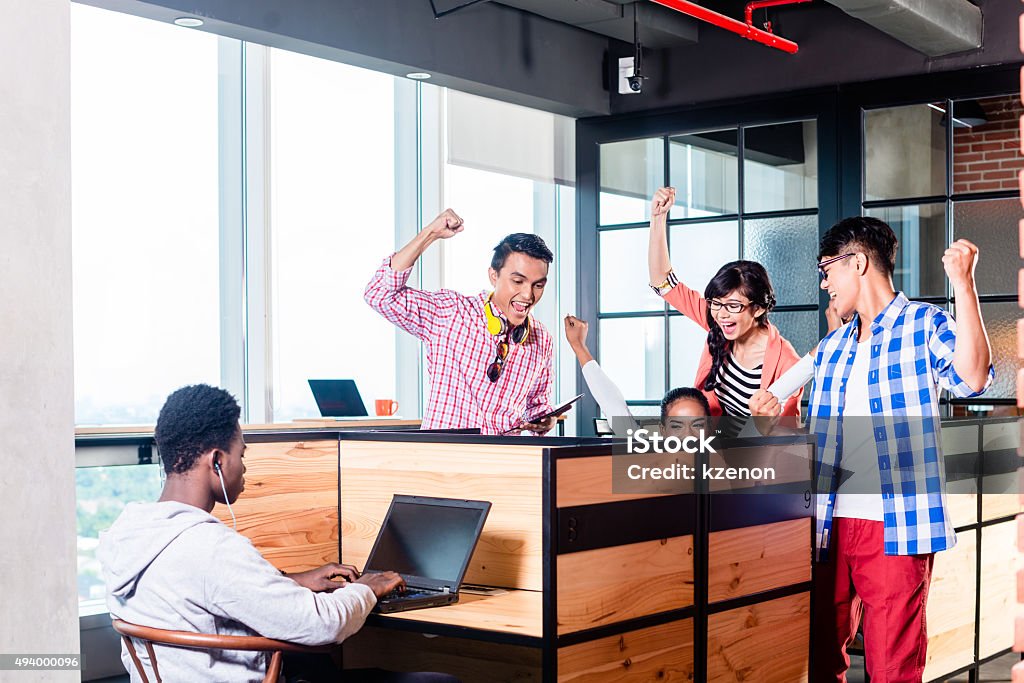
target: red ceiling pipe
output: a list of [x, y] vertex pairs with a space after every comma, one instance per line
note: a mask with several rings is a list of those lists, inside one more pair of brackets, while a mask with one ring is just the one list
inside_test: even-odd
[[751, 25], [710, 10], [687, 0], [651, 0], [653, 2], [696, 18], [733, 32], [746, 38], [786, 52], [792, 55], [798, 51], [797, 43], [780, 37], [770, 32], [755, 28]]
[[802, 3], [812, 1], [810, 0], [755, 0], [746, 4], [745, 11], [745, 20], [747, 25], [753, 25], [753, 12], [758, 9], [776, 6]]

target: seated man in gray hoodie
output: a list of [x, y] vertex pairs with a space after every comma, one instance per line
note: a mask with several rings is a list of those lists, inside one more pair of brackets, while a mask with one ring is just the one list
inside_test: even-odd
[[[332, 564], [303, 573], [284, 575], [260, 555], [249, 540], [210, 514], [216, 502], [230, 506], [244, 490], [244, 442], [239, 424], [240, 407], [228, 392], [204, 384], [181, 388], [170, 395], [160, 413], [154, 434], [167, 477], [158, 503], [129, 503], [110, 529], [101, 535], [98, 553], [107, 585], [110, 615], [135, 624], [165, 629], [229, 635], [257, 635], [309, 645], [338, 643], [359, 630], [379, 597], [405, 584], [394, 571], [360, 576], [354, 567]], [[266, 653], [189, 649], [154, 646], [161, 677], [167, 681], [261, 681], [267, 664]], [[366, 677], [346, 675], [344, 680], [454, 680], [447, 677], [385, 677], [382, 671]], [[136, 682], [140, 679], [123, 645], [122, 660]], [[136, 648], [150, 680], [154, 680], [145, 648]]]

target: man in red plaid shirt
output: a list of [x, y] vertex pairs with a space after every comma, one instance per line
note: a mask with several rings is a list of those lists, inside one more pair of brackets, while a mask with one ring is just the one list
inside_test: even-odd
[[391, 322], [425, 342], [431, 389], [421, 428], [427, 429], [479, 428], [483, 434], [502, 434], [527, 430], [540, 435], [552, 429], [554, 418], [534, 421], [551, 410], [553, 339], [546, 329], [529, 314], [544, 292], [553, 255], [542, 239], [532, 234], [517, 233], [507, 236], [495, 248], [489, 273], [494, 292], [468, 296], [449, 290], [425, 292], [406, 286], [412, 267], [429, 246], [438, 240], [449, 238], [465, 229], [461, 218], [448, 208], [430, 223], [410, 243], [384, 261], [367, 286], [363, 296], [369, 305]]

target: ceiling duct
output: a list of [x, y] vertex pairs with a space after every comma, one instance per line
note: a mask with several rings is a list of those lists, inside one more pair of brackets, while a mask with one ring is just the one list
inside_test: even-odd
[[982, 17], [980, 9], [966, 0], [828, 0], [852, 16], [884, 32], [928, 56], [935, 57], [980, 48], [982, 41]]
[[642, 43], [645, 48], [658, 49], [697, 43], [698, 35], [697, 22], [690, 17], [646, 1], [636, 3], [612, 0], [493, 0], [499, 3], [629, 43], [633, 42], [634, 5]]

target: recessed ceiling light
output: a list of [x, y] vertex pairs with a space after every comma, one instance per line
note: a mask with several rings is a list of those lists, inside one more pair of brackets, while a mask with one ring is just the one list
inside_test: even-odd
[[406, 77], [410, 79], [417, 80], [426, 80], [431, 78], [431, 74], [424, 72], [414, 72], [406, 74]]
[[179, 26], [186, 27], [201, 27], [205, 22], [201, 19], [193, 17], [180, 17], [175, 19], [173, 23]]

